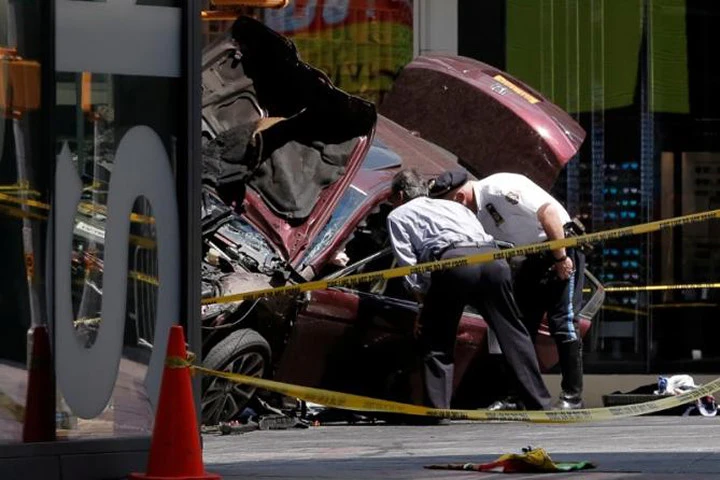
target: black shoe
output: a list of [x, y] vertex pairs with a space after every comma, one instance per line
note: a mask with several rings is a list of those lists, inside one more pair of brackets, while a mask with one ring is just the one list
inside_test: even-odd
[[489, 406], [488, 406], [487, 410], [492, 411], [513, 411], [526, 410], [525, 406], [520, 400], [510, 397], [494, 402]]
[[578, 395], [571, 395], [561, 394], [559, 400], [556, 404], [554, 408], [560, 410], [569, 410], [580, 409], [584, 408], [584, 404], [581, 397]]

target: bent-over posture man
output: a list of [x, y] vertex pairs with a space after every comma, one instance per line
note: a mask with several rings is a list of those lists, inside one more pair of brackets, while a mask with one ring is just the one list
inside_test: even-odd
[[[515, 290], [517, 301], [528, 329], [534, 339], [543, 317], [547, 313], [548, 325], [557, 346], [562, 376], [562, 392], [556, 407], [563, 409], [582, 408], [583, 371], [582, 364], [582, 342], [575, 315], [582, 303], [583, 274], [585, 261], [584, 254], [578, 249], [560, 249], [528, 256], [520, 263], [515, 278]], [[465, 171], [444, 172], [432, 183], [431, 196], [457, 201], [475, 212], [485, 230], [498, 240], [511, 243], [517, 246], [565, 238], [565, 229], [571, 221], [569, 214], [558, 201], [542, 188], [523, 175], [511, 173], [497, 173], [476, 181], [469, 181]], [[509, 400], [493, 405], [498, 409], [509, 409], [516, 403]]]
[[[428, 280], [427, 275], [413, 275], [406, 279], [415, 292], [425, 292], [419, 322], [426, 402], [434, 408], [450, 408], [454, 368], [454, 348], [458, 325], [465, 307], [469, 304], [477, 308], [493, 329], [519, 384], [519, 395], [530, 409], [548, 409], [551, 398], [541, 376], [535, 351], [529, 333], [521, 320], [513, 295], [510, 268], [505, 260], [481, 264], [471, 265], [433, 272]], [[388, 215], [387, 223], [393, 250], [400, 265], [411, 265], [434, 260], [461, 257], [496, 249], [495, 244], [472, 212], [456, 202], [428, 198], [427, 184], [415, 170], [405, 170], [397, 173], [392, 182], [392, 201], [396, 208]]]

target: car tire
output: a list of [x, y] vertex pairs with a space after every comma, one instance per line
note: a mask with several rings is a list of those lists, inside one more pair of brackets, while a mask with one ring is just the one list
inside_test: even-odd
[[[260, 378], [264, 377], [270, 368], [271, 351], [268, 342], [256, 331], [249, 329], [242, 329], [233, 332], [213, 347], [208, 353], [203, 361], [203, 366], [209, 369], [243, 374]], [[241, 414], [245, 407], [255, 394], [256, 388], [215, 377], [205, 375], [203, 379], [201, 403], [203, 425], [212, 425], [233, 420]]]

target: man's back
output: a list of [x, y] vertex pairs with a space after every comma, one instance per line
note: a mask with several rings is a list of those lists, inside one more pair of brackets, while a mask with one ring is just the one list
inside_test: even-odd
[[[493, 240], [484, 230], [474, 213], [462, 205], [455, 202], [430, 198], [421, 196], [395, 208], [389, 215], [387, 221], [389, 234], [395, 255], [400, 265], [413, 265], [433, 260], [438, 253], [457, 243], [489, 243]], [[411, 275], [405, 279], [413, 290], [424, 291], [428, 286], [429, 274], [419, 275]]]
[[547, 236], [537, 217], [538, 210], [545, 204], [551, 204], [555, 206], [560, 215], [563, 224], [570, 221], [569, 215], [565, 209], [554, 197], [523, 175], [511, 173], [497, 173], [484, 178], [474, 183], [473, 187], [478, 210], [478, 217], [486, 231], [498, 240], [510, 242], [519, 246], [546, 240]]
[[431, 260], [431, 253], [446, 247], [454, 242], [490, 242], [494, 239], [487, 234], [474, 214], [468, 209], [459, 203], [440, 199], [433, 199], [426, 197], [419, 197], [404, 204], [394, 209], [388, 217], [388, 225], [392, 239], [405, 238], [412, 244], [416, 258], [420, 262]]

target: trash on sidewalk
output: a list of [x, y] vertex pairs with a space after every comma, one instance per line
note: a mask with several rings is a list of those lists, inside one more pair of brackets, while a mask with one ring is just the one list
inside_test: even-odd
[[522, 449], [522, 453], [515, 453], [505, 454], [501, 456], [496, 460], [492, 462], [480, 464], [474, 463], [468, 463], [437, 465], [426, 466], [427, 469], [472, 471], [506, 473], [538, 473], [567, 472], [595, 468], [595, 465], [587, 461], [571, 462], [557, 462], [553, 461], [547, 452], [541, 448], [534, 448], [530, 446]]
[[311, 420], [315, 417], [321, 414], [329, 408], [323, 405], [311, 402], [303, 402], [304, 410], [305, 415]]
[[236, 420], [228, 422], [222, 422], [217, 425], [211, 425], [203, 426], [201, 432], [205, 434], [228, 435], [236, 435], [259, 430], [285, 430], [293, 428], [309, 428], [310, 422], [291, 414], [287, 414], [281, 410], [274, 407], [257, 396], [254, 400], [255, 407], [246, 407]]
[[[608, 407], [636, 404], [656, 400], [663, 397], [678, 395], [702, 386], [696, 384], [692, 376], [682, 374], [669, 376], [659, 376], [657, 384], [644, 385], [625, 393], [617, 391], [609, 395], [603, 395], [603, 406]], [[663, 415], [691, 416], [700, 415], [710, 417], [717, 416], [717, 404], [713, 395], [708, 395], [698, 400], [657, 413]]]
[[666, 378], [662, 376], [658, 378], [657, 389], [653, 393], [657, 395], [678, 395], [684, 393], [689, 390], [697, 388], [693, 378], [689, 375], [674, 375]]
[[218, 425], [218, 429], [216, 433], [218, 433], [221, 435], [226, 435], [239, 434], [246, 433], [252, 431], [259, 430], [259, 425], [255, 422], [249, 421], [248, 423], [232, 422], [224, 422]]
[[[658, 389], [653, 392], [657, 395], [679, 395], [688, 391], [698, 388], [693, 379], [690, 375], [675, 375], [668, 377], [659, 377], [658, 382]], [[697, 400], [690, 405], [689, 403], [682, 416], [690, 416], [699, 414], [703, 416], [710, 417], [716, 416], [717, 412], [717, 404], [713, 395], [708, 395]]]
[[328, 407], [315, 403], [302, 401], [298, 399], [300, 405], [299, 412], [299, 417], [315, 426], [340, 423], [352, 425], [360, 423], [366, 423], [375, 424], [378, 419], [374, 416], [336, 408]]
[[283, 415], [268, 415], [260, 418], [258, 422], [259, 428], [261, 430], [284, 430], [292, 428], [309, 428], [309, 425], [300, 419]]

